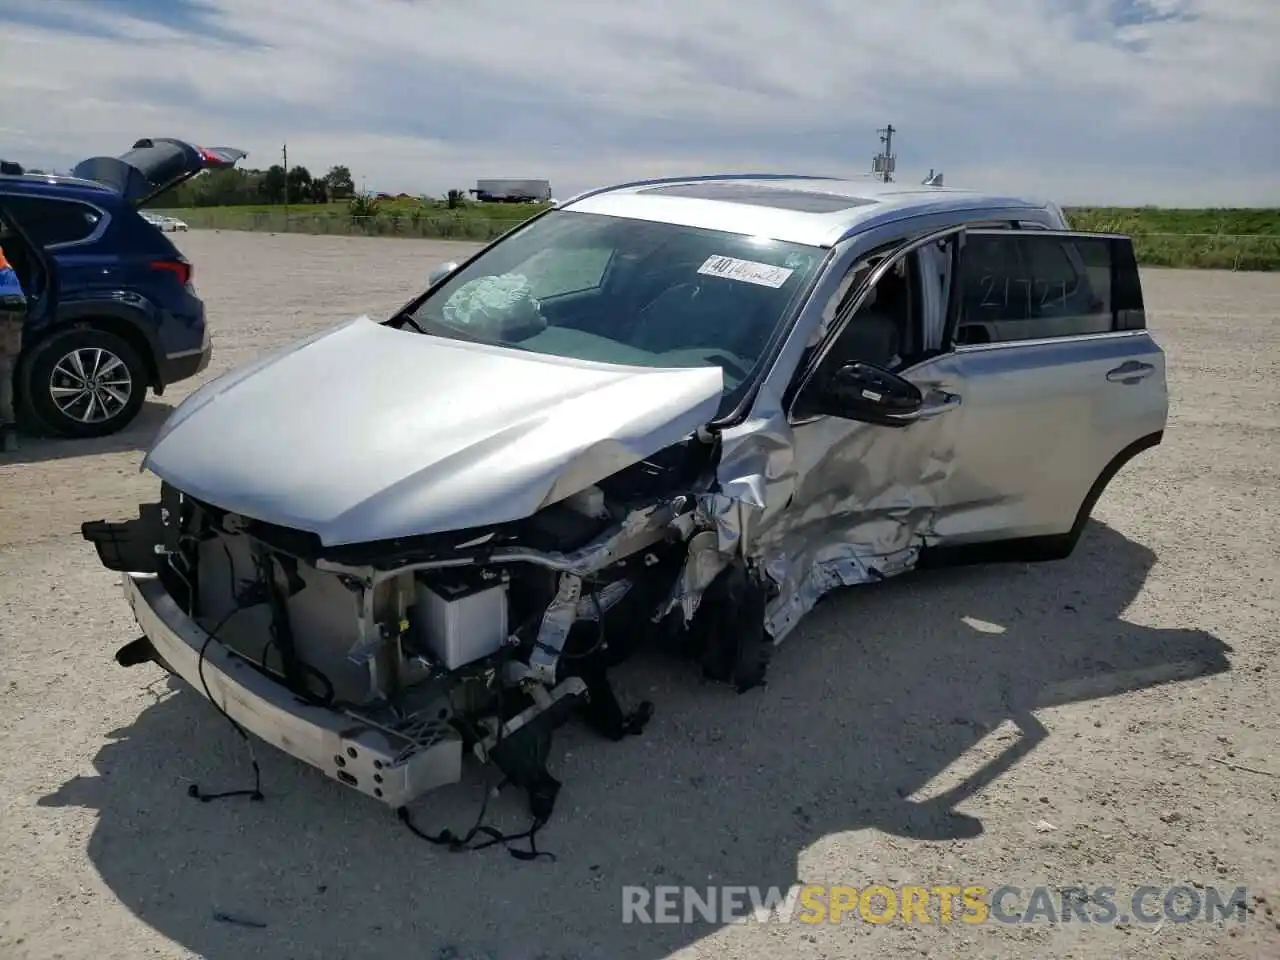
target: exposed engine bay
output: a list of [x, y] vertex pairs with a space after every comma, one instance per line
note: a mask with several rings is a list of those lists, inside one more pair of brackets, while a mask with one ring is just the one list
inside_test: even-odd
[[[84, 524], [104, 564], [158, 595], [161, 588], [176, 608], [167, 626], [148, 629], [142, 604], [131, 599], [146, 634], [116, 655], [122, 665], [152, 661], [197, 682], [160, 648], [156, 636], [182, 633], [179, 623], [193, 624], [184, 656], [199, 644], [198, 684], [228, 718], [249, 670], [259, 675], [253, 682], [285, 688], [287, 699], [248, 708], [260, 724], [257, 732], [346, 784], [397, 808], [426, 791], [461, 779], [464, 752], [492, 762], [545, 809], [560, 786], [544, 768], [552, 729], [575, 713], [610, 740], [640, 732], [653, 709], [647, 702], [625, 710], [611, 689], [607, 673], [643, 643], [657, 642], [682, 655], [701, 659], [706, 676], [747, 689], [762, 681], [772, 641], [766, 638], [763, 582], [732, 565], [717, 570], [710, 583], [696, 583], [697, 612], [688, 613], [690, 539], [698, 535], [697, 494], [714, 483], [715, 439], [700, 433], [522, 520], [489, 528], [327, 548], [313, 535], [231, 513], [163, 484], [160, 503], [143, 506], [134, 522]], [[276, 714], [310, 709], [336, 714], [334, 755], [295, 749], [307, 730], [290, 732]], [[209, 680], [229, 673], [238, 672], [236, 682], [211, 691]]]

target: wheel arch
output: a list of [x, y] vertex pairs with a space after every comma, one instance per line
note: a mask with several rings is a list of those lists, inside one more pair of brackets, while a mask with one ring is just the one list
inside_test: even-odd
[[83, 309], [77, 307], [60, 314], [57, 322], [41, 328], [32, 344], [24, 344], [23, 354], [25, 367], [29, 368], [31, 360], [47, 341], [68, 330], [83, 329], [97, 329], [120, 337], [135, 351], [145, 366], [147, 378], [146, 386], [154, 390], [160, 385], [160, 377], [157, 356], [158, 347], [153, 334], [143, 319], [134, 315], [134, 311], [127, 309], [116, 311], [105, 309], [100, 305], [85, 304]]
[[77, 320], [74, 327], [102, 330], [120, 337], [136, 352], [145, 366], [148, 380], [146, 386], [154, 389], [159, 382], [159, 372], [154, 346], [138, 323], [118, 316], [101, 316]]

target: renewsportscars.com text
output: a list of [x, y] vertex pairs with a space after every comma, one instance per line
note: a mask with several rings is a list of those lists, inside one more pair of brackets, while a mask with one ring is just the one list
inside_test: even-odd
[[622, 923], [661, 924], [768, 922], [819, 924], [854, 921], [881, 924], [1003, 923], [1008, 924], [1147, 924], [1205, 922], [1246, 919], [1247, 888], [1143, 885], [1122, 890], [1114, 886], [1064, 887], [961, 884], [856, 886], [807, 884], [786, 889], [747, 886], [691, 887], [669, 886], [622, 888]]

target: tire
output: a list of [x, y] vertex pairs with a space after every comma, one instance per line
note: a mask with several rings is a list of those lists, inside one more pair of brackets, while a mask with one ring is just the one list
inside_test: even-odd
[[[139, 415], [150, 379], [145, 363], [129, 343], [113, 333], [89, 327], [77, 327], [57, 332], [37, 345], [28, 360], [25, 381], [28, 391], [25, 401], [34, 417], [51, 433], [68, 438], [87, 438], [107, 436], [123, 429]], [[66, 393], [79, 387], [79, 369], [92, 377], [96, 368], [100, 380], [96, 390], [81, 390], [79, 395]], [[105, 412], [98, 404], [105, 404]]]

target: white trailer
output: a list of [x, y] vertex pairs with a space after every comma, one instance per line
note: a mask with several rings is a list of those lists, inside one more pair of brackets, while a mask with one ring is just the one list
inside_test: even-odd
[[479, 179], [475, 189], [471, 191], [480, 202], [545, 202], [551, 199], [551, 188], [548, 180], [522, 179]]

